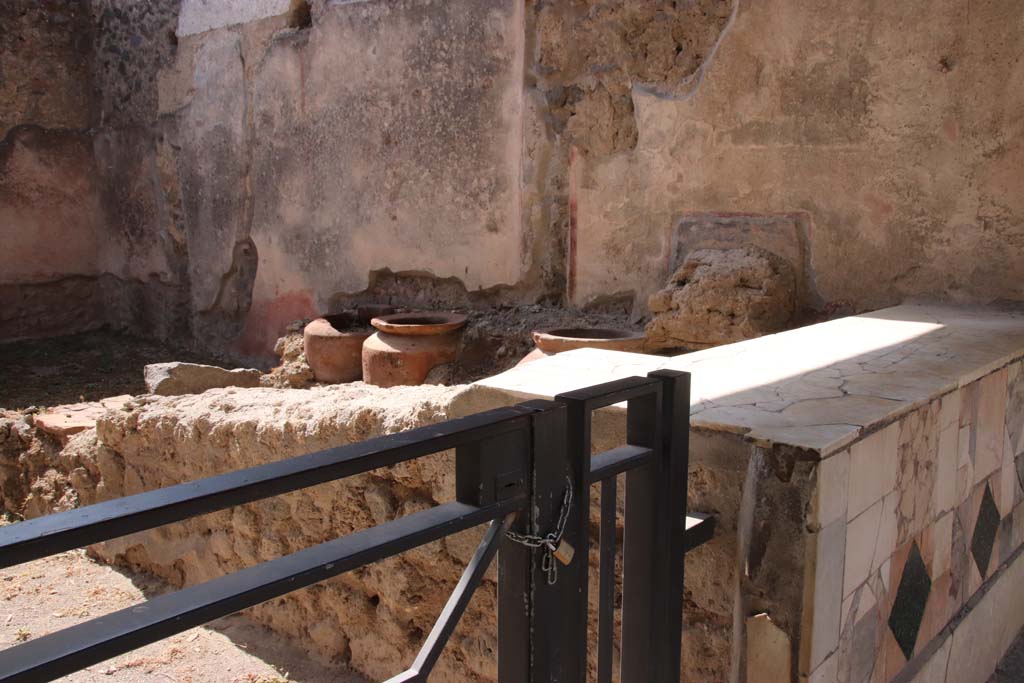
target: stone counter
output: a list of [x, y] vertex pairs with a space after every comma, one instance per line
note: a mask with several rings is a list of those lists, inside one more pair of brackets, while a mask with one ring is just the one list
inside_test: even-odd
[[[693, 372], [690, 509], [719, 515], [717, 538], [687, 556], [687, 628], [684, 638], [684, 672], [690, 681], [857, 683], [919, 681], [984, 682], [1024, 621], [1024, 593], [1012, 589], [1024, 571], [1018, 552], [1024, 540], [1024, 456], [1024, 312], [906, 305], [673, 358], [584, 350], [553, 356], [482, 381], [456, 399], [455, 414], [562, 392], [663, 367]], [[600, 450], [623, 442], [624, 405], [595, 415], [593, 449]]]

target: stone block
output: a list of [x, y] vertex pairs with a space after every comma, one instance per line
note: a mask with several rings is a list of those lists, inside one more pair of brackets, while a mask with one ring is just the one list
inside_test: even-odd
[[852, 519], [877, 502], [895, 488], [898, 476], [899, 462], [898, 450], [899, 424], [893, 424], [871, 434], [852, 445], [850, 449], [850, 456], [848, 506], [848, 518]]
[[260, 382], [261, 372], [255, 369], [238, 369], [230, 370], [208, 365], [178, 362], [148, 364], [144, 370], [146, 386], [150, 393], [167, 396], [202, 393], [210, 389], [228, 387], [258, 387]]
[[740, 341], [779, 331], [785, 328], [794, 315], [796, 296], [794, 272], [788, 262], [756, 246], [722, 250], [706, 249], [694, 251], [672, 276], [668, 287], [650, 297], [649, 306], [654, 317], [645, 330], [651, 348], [703, 347]]
[[792, 647], [789, 635], [772, 621], [768, 614], [762, 613], [746, 619], [747, 656], [747, 683], [789, 683], [791, 676]]
[[737, 215], [699, 214], [683, 216], [678, 222], [673, 232], [671, 246], [671, 263], [673, 268], [678, 268], [696, 251], [704, 249], [733, 249], [753, 246], [778, 256], [788, 263], [796, 275], [796, 290], [801, 301], [816, 299], [812, 285], [806, 281], [808, 255], [804, 219], [798, 215], [783, 214], [771, 215]]
[[844, 450], [822, 461], [818, 469], [818, 478], [815, 496], [814, 517], [819, 528], [826, 526], [837, 519], [846, 516], [848, 488], [850, 455], [849, 450]]
[[802, 642], [801, 669], [805, 671], [814, 671], [838, 645], [842, 606], [846, 534], [846, 520], [840, 519], [816, 534], [810, 535], [809, 542], [814, 549], [807, 554], [813, 564], [806, 575], [813, 578], [807, 587], [811, 590], [810, 603], [812, 612], [805, 621], [805, 627], [809, 627], [809, 642]]
[[129, 395], [121, 395], [94, 402], [89, 402], [59, 406], [48, 409], [36, 415], [34, 422], [36, 427], [49, 434], [56, 437], [63, 443], [67, 443], [70, 436], [94, 427], [98, 418], [108, 410], [123, 408], [133, 397]]

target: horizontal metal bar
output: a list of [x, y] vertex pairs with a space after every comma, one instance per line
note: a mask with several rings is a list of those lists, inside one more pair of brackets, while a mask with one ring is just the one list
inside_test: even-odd
[[626, 471], [644, 464], [653, 456], [654, 450], [648, 447], [629, 445], [624, 445], [593, 455], [590, 462], [590, 483], [595, 483], [617, 475]]
[[584, 402], [586, 410], [594, 410], [632, 399], [659, 392], [661, 388], [661, 382], [656, 378], [628, 377], [601, 384], [562, 393], [555, 397], [557, 400], [580, 401]]
[[135, 532], [362, 473], [508, 432], [529, 429], [529, 416], [535, 409], [513, 405], [429, 426], [173, 486], [25, 521], [0, 528], [0, 568], [6, 567]]
[[692, 512], [687, 513], [685, 522], [686, 526], [684, 549], [684, 554], [697, 547], [709, 541], [713, 536], [716, 525], [716, 518], [712, 515], [701, 513]]
[[0, 651], [0, 683], [37, 683], [51, 680], [191, 628], [368, 564], [517, 511], [526, 505], [525, 495], [482, 508], [455, 503], [438, 506], [197, 585], [158, 597], [143, 603], [25, 643]]

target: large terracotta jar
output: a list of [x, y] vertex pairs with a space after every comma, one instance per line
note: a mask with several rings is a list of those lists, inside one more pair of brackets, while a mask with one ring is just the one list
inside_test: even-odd
[[591, 348], [638, 353], [643, 351], [645, 338], [642, 333], [623, 330], [592, 328], [565, 328], [533, 331], [532, 335], [536, 348], [520, 361], [520, 365], [562, 352], [582, 348]]
[[331, 383], [353, 382], [362, 379], [362, 347], [365, 340], [372, 334], [372, 330], [365, 322], [361, 323], [357, 315], [351, 312], [317, 318], [305, 326], [303, 334], [305, 358], [318, 382]]
[[379, 331], [367, 339], [363, 345], [362, 356], [363, 379], [367, 383], [385, 387], [422, 384], [432, 369], [438, 366], [454, 362], [458, 353], [460, 330], [466, 323], [466, 316], [447, 313], [401, 313], [373, 318], [370, 323]]

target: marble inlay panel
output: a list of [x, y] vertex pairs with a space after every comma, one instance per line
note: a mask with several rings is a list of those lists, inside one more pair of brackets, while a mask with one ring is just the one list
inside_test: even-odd
[[881, 666], [883, 672], [882, 681], [887, 683], [906, 666], [907, 660], [891, 629], [886, 624], [879, 630], [882, 632], [880, 649], [875, 668]]
[[930, 658], [914, 678], [915, 683], [954, 683], [946, 678], [950, 653], [953, 640], [952, 638], [946, 638], [935, 654]]
[[[1015, 464], [1018, 480], [1018, 486], [1023, 492], [1024, 490], [1024, 454], [1016, 456], [1015, 460]], [[1018, 503], [1024, 498], [1024, 492], [1018, 497]]]
[[958, 436], [958, 469], [973, 464], [972, 425], [960, 425]]
[[960, 465], [965, 466], [964, 456], [968, 457], [971, 463], [975, 462], [977, 437], [976, 426], [978, 422], [979, 396], [980, 385], [977, 381], [962, 387], [960, 393], [960, 417], [959, 421], [960, 429]]
[[990, 475], [1001, 466], [1004, 441], [1005, 419], [1005, 408], [1007, 396], [1007, 370], [1003, 368], [984, 377], [979, 382], [976, 431], [975, 481], [979, 482]]
[[917, 639], [916, 651], [920, 652], [945, 626], [953, 614], [951, 607], [952, 578], [949, 573], [945, 573], [932, 580], [929, 594]]
[[932, 529], [932, 559], [930, 569], [933, 574], [939, 575], [950, 572], [954, 513], [948, 512], [938, 519]]
[[860, 514], [895, 488], [899, 473], [900, 465], [898, 448], [899, 444], [900, 428], [899, 423], [894, 423], [852, 444], [850, 448], [849, 487], [847, 502], [847, 518], [852, 519]]
[[994, 551], [996, 554], [991, 563], [1000, 565], [1004, 563], [1009, 559], [1016, 547], [1013, 537], [1014, 529], [1013, 530], [1014, 521], [1011, 513], [1002, 518], [999, 524], [996, 536], [995, 547]]
[[1011, 515], [1013, 528], [1012, 541], [1013, 548], [1015, 549], [1024, 544], [1024, 503], [1017, 505]]
[[818, 467], [818, 478], [814, 500], [814, 520], [818, 527], [824, 527], [838, 519], [846, 516], [849, 474], [849, 451], [844, 450], [822, 461]]
[[1004, 440], [1004, 444], [1001, 468], [994, 477], [998, 483], [998, 489], [993, 491], [1001, 516], [1005, 516], [1010, 514], [1015, 506], [1021, 499], [1021, 491], [1020, 482], [1015, 460], [1008, 447], [1008, 440]]
[[968, 599], [981, 585], [983, 579], [972, 551], [976, 527], [979, 517], [979, 512], [986, 487], [985, 483], [974, 487], [969, 497], [957, 510], [958, 519], [962, 523], [964, 534], [964, 544], [966, 556], [968, 560], [964, 565], [961, 580], [964, 600]]
[[848, 661], [844, 662], [848, 667], [848, 683], [867, 683], [871, 678], [875, 665], [878, 646], [878, 631], [882, 620], [877, 604], [868, 609], [864, 615], [856, 621], [852, 631]]
[[933, 519], [932, 508], [938, 457], [938, 446], [940, 401], [932, 401], [928, 405], [909, 414], [901, 420], [898, 447], [900, 467], [897, 482], [897, 489], [899, 493], [899, 529], [897, 543], [901, 544], [921, 531]]
[[872, 571], [877, 571], [885, 562], [889, 560], [896, 549], [899, 529], [899, 514], [898, 509], [899, 497], [896, 491], [889, 493], [883, 500], [883, 506], [878, 531], [878, 535], [875, 545], [875, 552], [871, 567]]
[[936, 473], [932, 507], [936, 516], [951, 509], [957, 504], [956, 496], [959, 436], [959, 392], [953, 392], [941, 398], [941, 408], [939, 418], [939, 427]]
[[808, 679], [808, 683], [835, 683], [838, 679], [838, 656], [833, 655], [818, 666]]
[[1016, 362], [1007, 369], [1007, 394], [1005, 423], [1011, 449], [1014, 456], [1024, 455], [1024, 362]]
[[848, 523], [846, 529], [845, 567], [843, 585], [844, 598], [850, 594], [867, 580], [875, 554], [876, 544], [878, 537], [884, 501], [880, 500]]
[[821, 530], [815, 537], [815, 562], [812, 627], [809, 668], [813, 672], [837, 646], [841, 619], [846, 529], [846, 520], [840, 519]]
[[[953, 644], [946, 671], [945, 683], [984, 683], [989, 680], [995, 665], [1002, 657], [1024, 624], [1024, 571], [1024, 558], [1019, 558], [997, 577], [977, 603], [956, 626], [953, 632]], [[917, 678], [918, 683], [932, 683], [927, 679]]]
[[958, 609], [964, 602], [967, 589], [967, 579], [969, 566], [973, 565], [973, 561], [970, 557], [968, 548], [969, 536], [965, 529], [958, 511], [953, 511], [952, 516], [952, 533], [950, 557], [950, 573], [952, 581], [951, 590], [952, 603], [951, 609]]
[[968, 463], [957, 470], [956, 481], [957, 479], [957, 493], [956, 498], [959, 505], [966, 501], [974, 487], [974, 473], [972, 463], [968, 461]]

